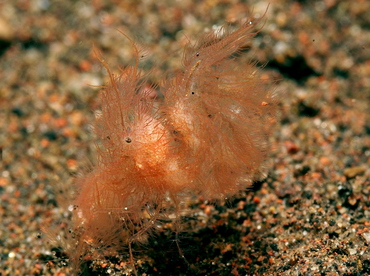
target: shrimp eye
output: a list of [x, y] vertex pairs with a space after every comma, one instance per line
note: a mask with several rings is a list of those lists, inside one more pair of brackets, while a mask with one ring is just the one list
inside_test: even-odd
[[126, 143], [131, 143], [132, 141], [130, 137], [126, 137], [125, 140]]
[[200, 53], [198, 52], [197, 51], [196, 56], [199, 57]]

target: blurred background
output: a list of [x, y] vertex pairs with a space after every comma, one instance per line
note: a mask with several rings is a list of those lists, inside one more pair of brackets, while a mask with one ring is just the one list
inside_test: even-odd
[[[134, 256], [139, 275], [365, 275], [370, 273], [370, 136], [370, 2], [366, 0], [320, 0], [304, 1], [272, 0], [268, 1], [210, 0], [197, 1], [115, 0], [70, 1], [62, 0], [0, 0], [0, 275], [71, 275], [67, 257], [63, 255], [63, 249], [54, 248], [40, 230], [41, 226], [67, 218], [68, 214], [56, 199], [59, 189], [71, 186], [80, 166], [94, 156], [93, 137], [90, 128], [95, 110], [99, 108], [98, 87], [107, 82], [107, 74], [93, 53], [94, 46], [116, 73], [121, 67], [133, 64], [132, 45], [118, 30], [145, 46], [149, 54], [142, 64], [143, 71], [152, 70], [151, 83], [158, 84], [166, 71], [181, 69], [182, 50], [188, 41], [195, 41], [200, 34], [228, 23], [236, 27], [253, 14], [258, 18], [264, 16], [264, 27], [252, 41], [246, 56], [256, 60], [265, 67], [266, 76], [276, 82], [281, 98], [281, 119], [271, 139], [272, 149], [267, 165], [268, 176], [257, 181], [252, 189], [241, 196], [217, 205], [200, 198], [191, 201], [192, 210], [180, 234], [180, 245], [190, 266], [178, 255], [171, 223], [165, 224], [156, 237], [150, 238], [145, 246], [135, 248]], [[123, 254], [103, 260], [89, 260], [84, 275], [131, 275], [127, 257]]]

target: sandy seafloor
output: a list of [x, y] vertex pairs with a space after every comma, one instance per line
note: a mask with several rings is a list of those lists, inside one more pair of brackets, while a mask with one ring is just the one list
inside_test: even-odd
[[[191, 211], [180, 235], [180, 244], [190, 265], [186, 265], [177, 252], [169, 224], [144, 246], [136, 248], [134, 253], [138, 275], [370, 275], [370, 69], [370, 0], [256, 1], [207, 0], [203, 1], [113, 0], [74, 1], [58, 0], [0, 0], [0, 145], [1, 155], [0, 178], [0, 275], [72, 275], [62, 252], [54, 250], [39, 228], [67, 215], [56, 200], [56, 184], [71, 185], [80, 164], [93, 156], [93, 138], [89, 126], [99, 105], [98, 89], [88, 85], [103, 85], [108, 78], [104, 69], [91, 53], [93, 45], [101, 51], [107, 63], [114, 68], [132, 63], [132, 49], [126, 38], [117, 32], [116, 28], [146, 45], [151, 55], [143, 69], [157, 67], [153, 74], [153, 82], [167, 69], [181, 68], [181, 51], [187, 40], [195, 38], [206, 29], [243, 19], [252, 11], [261, 17], [270, 2], [264, 27], [251, 44], [251, 54], [263, 64], [267, 75], [276, 80], [281, 96], [281, 116], [271, 140], [272, 148], [266, 165], [268, 177], [259, 179], [253, 189], [224, 204], [212, 205], [205, 199], [193, 199]], [[91, 267], [83, 275], [125, 275], [131, 271], [126, 254], [103, 261], [90, 261]]]

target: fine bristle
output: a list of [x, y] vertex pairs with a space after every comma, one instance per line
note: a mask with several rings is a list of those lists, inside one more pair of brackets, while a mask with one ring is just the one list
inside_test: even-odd
[[[102, 89], [100, 94], [102, 107], [96, 116], [94, 131], [98, 139], [97, 146], [98, 157], [93, 169], [76, 181], [77, 195], [73, 202], [72, 243], [76, 248], [69, 251], [76, 267], [86, 256], [103, 257], [107, 250], [119, 251], [128, 247], [132, 258], [131, 243], [144, 241], [146, 236], [161, 218], [173, 215], [178, 218], [186, 195], [191, 193], [204, 196], [212, 200], [218, 200], [235, 195], [249, 187], [261, 170], [268, 153], [268, 138], [277, 113], [277, 101], [273, 86], [261, 77], [260, 70], [253, 61], [241, 64], [238, 58], [244, 48], [256, 34], [256, 25], [248, 21], [233, 32], [227, 27], [201, 37], [197, 43], [186, 47], [183, 60], [184, 70], [163, 81], [159, 89], [145, 83], [146, 76], [142, 76], [138, 68], [141, 53], [140, 47], [131, 41], [136, 57], [136, 65], [122, 68], [119, 76], [112, 73], [103, 59], [98, 56], [110, 76], [110, 83]], [[170, 201], [174, 208], [168, 207]]]
[[234, 32], [224, 29], [218, 33], [207, 34], [195, 45], [187, 47], [184, 57], [185, 70], [174, 79], [168, 81], [163, 89], [165, 97], [165, 105], [168, 122], [178, 135], [179, 145], [183, 150], [185, 163], [198, 170], [198, 182], [193, 189], [210, 198], [217, 199], [235, 194], [241, 190], [246, 188], [252, 183], [254, 175], [259, 171], [268, 151], [267, 139], [270, 132], [270, 127], [276, 112], [276, 97], [271, 86], [261, 79], [260, 69], [252, 62], [243, 65], [233, 56], [256, 34], [251, 31], [256, 27], [248, 22]]

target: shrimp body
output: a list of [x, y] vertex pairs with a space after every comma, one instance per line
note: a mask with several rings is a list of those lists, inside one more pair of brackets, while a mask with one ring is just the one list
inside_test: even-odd
[[[174, 214], [178, 218], [185, 195], [192, 193], [216, 200], [235, 195], [250, 186], [256, 175], [260, 174], [268, 152], [268, 138], [277, 113], [277, 97], [272, 86], [261, 78], [260, 70], [254, 62], [240, 63], [238, 59], [240, 52], [255, 34], [255, 26], [247, 22], [233, 32], [227, 27], [201, 37], [197, 43], [186, 47], [183, 61], [185, 70], [164, 81], [159, 90], [164, 98], [158, 101], [155, 89], [146, 85], [138, 69], [138, 57], [136, 66], [124, 67], [119, 76], [113, 75], [104, 60], [100, 59], [108, 72], [111, 81], [100, 93], [102, 107], [96, 118], [94, 131], [98, 139], [98, 151], [97, 162], [91, 171], [77, 180], [77, 195], [73, 203], [74, 215], [72, 227], [78, 249], [71, 252], [74, 260], [80, 260], [88, 254], [97, 254], [106, 250], [119, 251], [128, 246], [132, 258], [131, 243], [135, 241], [145, 241], [145, 235], [155, 228], [161, 218]], [[137, 58], [140, 48], [132, 41]], [[175, 208], [168, 208], [168, 202], [172, 202]]]

